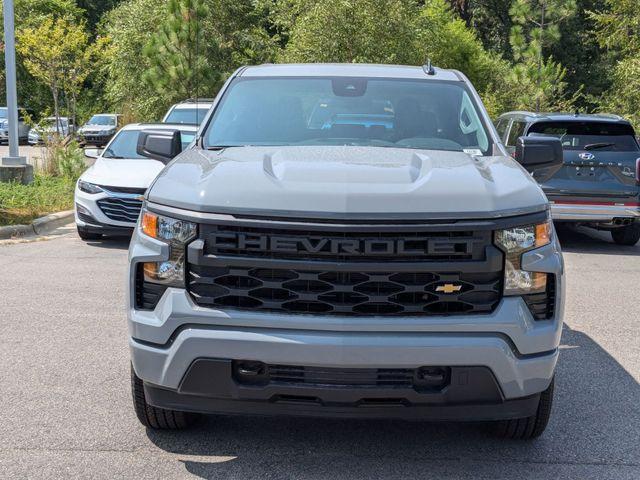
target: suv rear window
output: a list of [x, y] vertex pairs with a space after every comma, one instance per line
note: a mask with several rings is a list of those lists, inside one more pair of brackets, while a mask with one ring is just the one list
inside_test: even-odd
[[327, 77], [250, 77], [236, 79], [225, 93], [205, 135], [207, 146], [276, 146], [280, 145], [313, 146], [343, 145], [424, 149], [479, 152], [485, 155], [491, 150], [491, 141], [476, 104], [462, 82], [375, 78]]
[[533, 124], [529, 130], [528, 135], [540, 135], [557, 137], [562, 141], [564, 150], [588, 150], [611, 151], [640, 151], [632, 126], [625, 124], [593, 121], [585, 122], [572, 121], [570, 122], [541, 122]]

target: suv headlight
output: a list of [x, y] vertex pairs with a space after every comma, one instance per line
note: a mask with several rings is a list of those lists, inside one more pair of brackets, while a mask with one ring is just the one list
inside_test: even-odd
[[82, 180], [78, 180], [78, 188], [82, 191], [86, 193], [92, 194], [96, 194], [104, 191], [103, 190], [103, 189], [97, 185]]
[[547, 273], [539, 272], [529, 272], [521, 269], [521, 257], [524, 252], [550, 244], [552, 232], [551, 219], [539, 224], [516, 227], [495, 231], [495, 242], [499, 248], [503, 250], [506, 256], [505, 263], [504, 295], [518, 295], [544, 292], [546, 289]]
[[186, 246], [197, 235], [197, 225], [192, 222], [156, 214], [143, 208], [141, 214], [139, 229], [143, 234], [167, 243], [169, 247], [169, 259], [164, 261], [143, 263], [144, 280], [169, 286], [184, 288], [185, 284], [184, 270]]

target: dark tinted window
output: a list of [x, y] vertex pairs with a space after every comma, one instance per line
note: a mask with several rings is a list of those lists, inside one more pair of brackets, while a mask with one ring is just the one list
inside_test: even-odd
[[277, 145], [337, 145], [391, 147], [459, 151], [466, 150], [486, 154], [490, 149], [490, 140], [476, 105], [463, 83], [428, 80], [415, 80], [372, 78], [329, 77], [265, 78], [255, 77], [237, 79], [226, 93], [205, 135], [208, 146]]
[[564, 149], [569, 150], [630, 151], [638, 151], [639, 147], [636, 141], [634, 129], [629, 124], [590, 121], [592, 122], [569, 121], [565, 122], [540, 122], [532, 125], [528, 134], [553, 136], [561, 139]]

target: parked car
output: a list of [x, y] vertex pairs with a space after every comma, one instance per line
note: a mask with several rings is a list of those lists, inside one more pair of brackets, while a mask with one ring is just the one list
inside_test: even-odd
[[213, 99], [208, 99], [189, 99], [171, 106], [165, 115], [162, 121], [164, 123], [174, 123], [200, 125], [213, 103]]
[[77, 133], [81, 143], [85, 145], [92, 145], [99, 147], [106, 145], [116, 132], [122, 125], [122, 116], [117, 114], [95, 114], [81, 127], [78, 129]]
[[[28, 134], [31, 128], [28, 122], [34, 115], [33, 111], [29, 109], [18, 108], [18, 134], [19, 142], [26, 142], [28, 139]], [[5, 143], [9, 141], [8, 120], [8, 113], [6, 107], [0, 107], [0, 143]]]
[[56, 126], [56, 117], [46, 117], [39, 122], [36, 126], [29, 131], [28, 136], [28, 144], [35, 145], [51, 141], [56, 135], [63, 138], [73, 133], [74, 129], [73, 122], [67, 117], [59, 117]]
[[194, 140], [197, 129], [195, 126], [168, 124], [130, 124], [118, 131], [104, 150], [94, 149], [85, 150], [87, 155], [96, 159], [95, 163], [80, 176], [75, 191], [75, 219], [79, 236], [84, 240], [98, 240], [104, 235], [130, 235], [138, 217], [142, 203], [142, 197], [149, 185], [167, 163], [147, 158], [135, 152], [141, 130], [148, 128], [163, 130], [179, 131], [181, 145], [185, 146]]
[[[169, 163], [149, 188], [130, 244], [128, 301], [133, 405], [138, 418], [147, 428], [184, 428], [195, 420], [193, 413], [277, 414], [493, 421], [501, 436], [531, 438], [542, 434], [549, 419], [564, 306], [563, 261], [543, 191], [526, 171], [556, 166], [562, 162], [561, 142], [556, 138], [522, 137], [518, 147], [520, 165], [507, 154], [474, 88], [463, 74], [454, 70], [384, 65], [267, 65], [241, 68], [224, 84], [215, 107], [205, 118], [199, 139], [182, 151], [173, 129], [142, 131], [137, 152]], [[308, 122], [313, 106], [324, 97], [341, 106], [339, 122]], [[391, 120], [369, 107], [388, 104]]]
[[509, 112], [499, 117], [496, 127], [507, 149], [513, 154], [521, 136], [552, 137], [561, 139], [564, 153], [564, 162], [562, 166], [538, 170], [533, 174], [551, 202], [552, 219], [559, 222], [571, 222], [609, 231], [614, 241], [622, 245], [635, 245], [640, 239], [640, 148], [633, 128], [627, 120], [615, 115], [603, 115], [515, 112]]

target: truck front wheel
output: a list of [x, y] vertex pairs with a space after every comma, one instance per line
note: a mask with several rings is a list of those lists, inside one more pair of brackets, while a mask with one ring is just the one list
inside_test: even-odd
[[138, 419], [145, 427], [154, 429], [167, 430], [174, 430], [187, 428], [193, 424], [197, 418], [196, 414], [159, 408], [148, 404], [145, 397], [144, 389], [142, 380], [136, 374], [131, 365], [131, 386], [134, 409]]
[[544, 432], [549, 420], [551, 411], [554, 388], [554, 381], [553, 379], [547, 389], [541, 393], [537, 410], [535, 414], [529, 417], [517, 419], [513, 419], [494, 422], [492, 426], [494, 435], [504, 438], [527, 440], [537, 438]]

